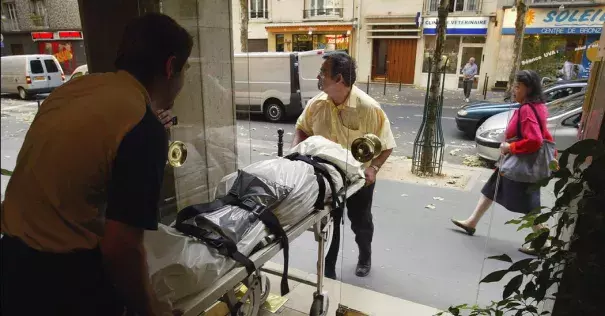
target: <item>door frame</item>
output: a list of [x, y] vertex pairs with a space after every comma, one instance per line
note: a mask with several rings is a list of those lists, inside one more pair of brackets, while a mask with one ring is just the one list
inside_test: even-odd
[[[481, 58], [481, 63], [477, 73], [478, 74], [474, 76], [477, 83], [476, 87], [473, 86], [473, 89], [478, 89], [481, 85], [480, 86], [481, 76], [481, 71], [483, 70], [484, 54], [485, 47], [485, 43], [462, 43], [463, 36], [460, 37], [460, 42], [458, 56], [462, 57], [464, 48], [482, 48], [481, 56], [475, 58]], [[462, 63], [466, 63], [468, 61], [463, 61], [462, 58], [458, 58], [457, 73], [458, 83], [463, 76], [460, 72], [462, 68]]]

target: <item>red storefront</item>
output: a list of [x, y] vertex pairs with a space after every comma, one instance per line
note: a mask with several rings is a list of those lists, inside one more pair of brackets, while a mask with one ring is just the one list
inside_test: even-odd
[[[71, 74], [79, 64], [76, 56], [81, 54], [76, 54], [75, 52], [78, 47], [83, 47], [83, 37], [81, 31], [57, 31], [55, 32], [35, 32], [31, 33], [33, 42], [37, 42], [38, 50], [39, 54], [47, 54], [54, 55], [61, 65], [65, 74]], [[81, 60], [80, 64], [85, 63], [85, 60]]]

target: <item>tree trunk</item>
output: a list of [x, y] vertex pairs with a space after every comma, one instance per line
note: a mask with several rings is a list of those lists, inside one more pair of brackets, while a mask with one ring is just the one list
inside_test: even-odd
[[515, 24], [515, 35], [513, 47], [513, 57], [512, 66], [507, 87], [505, 94], [505, 100], [511, 99], [512, 94], [512, 90], [515, 80], [516, 74], [520, 68], [522, 51], [523, 45], [524, 33], [526, 22], [526, 17], [527, 7], [524, 0], [516, 0], [516, 5], [515, 5], [517, 14]]
[[241, 52], [248, 52], [248, 25], [249, 19], [248, 0], [240, 0], [240, 20], [241, 18], [240, 34]]
[[438, 19], [436, 27], [436, 43], [432, 58], [432, 76], [430, 85], [428, 102], [425, 106], [428, 108], [424, 133], [420, 167], [416, 172], [420, 175], [434, 175], [434, 158], [436, 127], [437, 115], [439, 108], [442, 104], [440, 101], [441, 72], [445, 66], [445, 60], [442, 60], [443, 50], [445, 41], [447, 20], [449, 3], [449, 0], [440, 0], [438, 12]]

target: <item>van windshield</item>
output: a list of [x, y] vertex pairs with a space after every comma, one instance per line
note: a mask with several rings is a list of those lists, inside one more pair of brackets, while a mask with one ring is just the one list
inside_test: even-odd
[[58, 73], [59, 71], [59, 70], [54, 60], [49, 59], [45, 59], [44, 62], [46, 69], [48, 73]]
[[36, 74], [40, 74], [44, 73], [44, 69], [40, 60], [32, 60], [31, 59], [30, 64], [31, 73]]

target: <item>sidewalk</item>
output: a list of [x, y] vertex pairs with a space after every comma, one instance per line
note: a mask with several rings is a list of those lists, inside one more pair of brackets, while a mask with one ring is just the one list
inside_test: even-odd
[[[479, 280], [490, 272], [508, 267], [505, 263], [483, 259], [491, 256], [506, 253], [515, 261], [528, 257], [518, 250], [529, 230], [518, 232], [516, 226], [503, 224], [509, 220], [520, 216], [495, 205], [485, 216], [477, 228], [477, 233], [472, 237], [462, 233], [451, 224], [450, 218], [465, 219], [472, 212], [480, 195], [481, 188], [493, 171], [486, 169], [474, 169], [478, 179], [467, 189], [446, 188], [406, 182], [383, 180], [377, 182], [373, 206], [373, 213], [375, 229], [373, 244], [372, 272], [367, 278], [359, 278], [354, 275], [357, 258], [357, 249], [348, 219], [345, 220], [343, 244], [337, 267], [337, 276], [344, 285], [340, 292], [341, 302], [355, 309], [353, 303], [359, 301], [359, 288], [377, 292], [423, 306], [443, 310], [450, 306], [464, 303], [484, 305], [501, 298], [502, 290], [508, 279], [497, 283], [478, 286]], [[311, 233], [307, 233], [291, 243], [290, 267], [311, 273], [316, 270], [316, 244]], [[543, 189], [543, 205], [552, 205], [551, 189]], [[424, 315], [393, 309], [387, 315]], [[278, 255], [272, 260], [282, 265], [282, 256]], [[383, 315], [380, 311], [371, 315]]]
[[[386, 89], [386, 94], [383, 94], [384, 88], [384, 84], [380, 83], [370, 83], [369, 88], [369, 95], [382, 104], [400, 105], [413, 105], [424, 106], [426, 88], [418, 88], [411, 86], [402, 86], [399, 92], [399, 84], [387, 84]], [[458, 90], [444, 90], [444, 107], [454, 108], [458, 108], [465, 104], [464, 97], [462, 89]], [[504, 92], [487, 91], [487, 100], [496, 101], [503, 101]], [[474, 89], [471, 94], [471, 101], [483, 101], [482, 89]], [[357, 87], [365, 92], [367, 88], [366, 83], [356, 83]]]
[[[373, 316], [411, 315], [418, 316], [433, 316], [440, 310], [366, 289], [343, 283], [325, 278], [324, 290], [327, 292], [329, 299], [329, 307], [327, 315], [334, 316], [340, 304], [367, 314]], [[309, 315], [314, 293], [316, 289], [308, 285], [290, 280], [289, 284], [291, 292], [286, 297], [288, 300], [282, 308], [275, 313], [271, 313], [265, 310], [260, 313], [261, 316], [300, 316]], [[308, 281], [315, 282], [317, 278], [316, 274], [304, 272], [296, 269], [289, 269], [289, 275]], [[279, 287], [274, 285], [278, 285], [281, 279], [277, 276], [267, 274], [272, 285], [271, 292], [275, 294], [279, 295]], [[280, 272], [283, 268], [280, 264], [270, 263], [264, 266]]]

